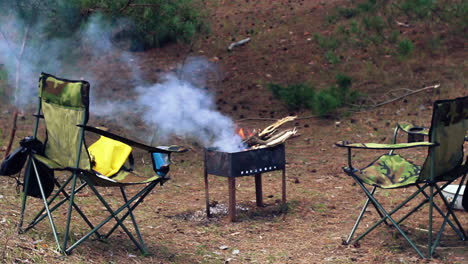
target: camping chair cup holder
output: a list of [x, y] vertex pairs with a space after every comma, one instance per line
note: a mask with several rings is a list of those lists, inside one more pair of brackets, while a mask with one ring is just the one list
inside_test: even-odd
[[422, 127], [413, 127], [409, 129], [407, 140], [408, 143], [417, 142], [422, 142], [425, 140], [424, 135], [419, 133], [420, 132], [424, 131], [424, 128]]
[[[134, 211], [143, 200], [158, 184], [162, 184], [169, 179], [166, 175], [169, 171], [171, 153], [179, 153], [187, 150], [181, 146], [169, 146], [155, 147], [146, 145], [97, 128], [86, 125], [88, 120], [89, 112], [89, 83], [85, 81], [77, 81], [62, 79], [46, 73], [42, 73], [39, 79], [39, 100], [33, 137], [36, 140], [40, 123], [44, 123], [46, 130], [46, 138], [44, 142], [44, 151], [39, 153], [32, 151], [28, 152], [20, 217], [17, 230], [22, 233], [31, 229], [44, 219], [48, 219], [58, 251], [67, 254], [94, 234], [99, 239], [108, 238], [119, 227], [123, 230], [143, 255], [149, 253], [139, 230]], [[105, 208], [108, 214], [107, 218], [96, 224], [91, 222], [79, 205], [74, 197], [85, 188], [90, 189]], [[36, 196], [42, 199], [43, 206], [26, 226], [22, 226], [25, 220], [29, 183], [33, 178], [37, 181], [40, 195]], [[154, 176], [147, 176], [134, 170], [133, 163], [132, 148], [137, 148], [148, 153], [153, 163]], [[119, 187], [123, 199], [118, 209], [113, 209], [96, 187]], [[72, 215], [75, 211], [89, 228], [87, 233], [71, 242], [70, 238]], [[52, 171], [60, 171], [69, 172], [71, 176], [59, 181], [56, 177], [48, 178], [41, 177], [41, 165]], [[98, 134], [102, 137], [92, 145], [88, 147], [85, 141], [85, 132]], [[67, 207], [66, 219], [58, 221], [53, 213], [63, 205]], [[132, 197], [128, 197], [126, 191], [127, 186], [141, 187]], [[44, 186], [52, 184], [57, 187], [55, 192], [47, 195], [44, 191]], [[103, 232], [102, 227], [114, 219], [116, 221], [110, 230]], [[133, 234], [126, 226], [126, 218], [130, 218], [133, 229]], [[57, 230], [57, 222], [66, 223], [60, 234]], [[129, 162], [131, 167], [125, 167]]]
[[[356, 243], [382, 223], [395, 227], [398, 231], [417, 253], [421, 258], [432, 257], [439, 243], [446, 226], [449, 225], [461, 240], [466, 241], [466, 234], [457, 217], [454, 210], [454, 204], [460, 194], [461, 186], [465, 181], [468, 171], [468, 157], [463, 152], [463, 146], [468, 130], [468, 96], [451, 100], [439, 100], [434, 103], [431, 125], [429, 129], [414, 126], [410, 124], [398, 124], [395, 130], [392, 144], [366, 143], [350, 143], [345, 141], [337, 142], [337, 146], [348, 149], [348, 166], [343, 168], [344, 172], [353, 178], [367, 198], [348, 237], [342, 244]], [[428, 227], [428, 240], [427, 253], [424, 254], [403, 229], [400, 224], [414, 213], [422, 208], [424, 204], [429, 204]], [[377, 189], [397, 190], [416, 186], [416, 191], [399, 205], [387, 212], [375, 195]], [[352, 164], [352, 149], [371, 150], [389, 150], [388, 154], [382, 155], [363, 169], [355, 169]], [[428, 154], [422, 166], [412, 163], [394, 152], [400, 149], [410, 149], [412, 148], [428, 148]], [[353, 240], [353, 237], [359, 226], [367, 208], [371, 204], [381, 218]], [[398, 220], [393, 215], [415, 198], [423, 195], [424, 200]], [[450, 203], [442, 193], [444, 188], [460, 178], [460, 183]], [[433, 217], [434, 211], [443, 217], [443, 221], [435, 236], [433, 236], [434, 221]], [[397, 143], [397, 136], [399, 131], [407, 132], [408, 136], [408, 143]], [[442, 203], [435, 203], [436, 198]], [[423, 141], [426, 136], [429, 141]]]

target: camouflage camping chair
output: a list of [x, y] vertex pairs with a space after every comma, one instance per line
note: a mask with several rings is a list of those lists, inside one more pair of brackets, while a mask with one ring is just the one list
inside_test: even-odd
[[[25, 232], [35, 226], [45, 218], [49, 220], [53, 235], [58, 248], [61, 252], [68, 254], [76, 247], [92, 235], [96, 235], [98, 239], [108, 238], [119, 226], [144, 255], [148, 252], [137, 225], [133, 211], [158, 183], [162, 185], [168, 178], [166, 175], [169, 169], [169, 155], [173, 152], [181, 152], [186, 150], [178, 146], [164, 147], [151, 147], [87, 125], [89, 110], [89, 83], [85, 81], [75, 81], [60, 79], [48, 74], [42, 73], [39, 80], [39, 104], [35, 122], [34, 137], [37, 137], [40, 120], [43, 119], [46, 130], [46, 139], [44, 145], [44, 151], [32, 151], [26, 167], [24, 191], [22, 195], [22, 206], [19, 227], [19, 232]], [[97, 224], [92, 223], [78, 205], [75, 196], [86, 187], [92, 190], [109, 214], [104, 220]], [[23, 221], [26, 210], [27, 198], [32, 180], [38, 183], [43, 206], [29, 224], [23, 229]], [[147, 176], [137, 173], [133, 168], [132, 146], [149, 152], [153, 162], [154, 176]], [[74, 211], [81, 217], [90, 230], [71, 245], [67, 245], [70, 239], [69, 235], [72, 216]], [[123, 203], [117, 209], [113, 209], [100, 193], [97, 187], [120, 187]], [[63, 238], [59, 238], [59, 233], [56, 226], [57, 216], [52, 213], [62, 205], [68, 206], [65, 222]], [[44, 164], [48, 170], [70, 172], [70, 176], [59, 182], [56, 177], [48, 178], [42, 176]], [[101, 138], [88, 148], [85, 143], [85, 130], [101, 135]], [[143, 187], [132, 197], [128, 198], [124, 187], [137, 184]], [[104, 234], [100, 232], [102, 227], [113, 219], [117, 222]], [[45, 186], [49, 185], [51, 180], [58, 190], [54, 193], [47, 192]], [[129, 216], [134, 229], [135, 235], [125, 226], [124, 222]]]
[[[367, 208], [370, 203], [374, 206], [381, 218], [353, 241], [357, 242], [382, 223], [393, 225], [417, 252], [421, 258], [432, 257], [447, 224], [454, 230], [461, 240], [466, 240], [466, 235], [453, 210], [454, 203], [459, 194], [461, 186], [465, 179], [468, 169], [468, 158], [465, 162], [463, 146], [468, 126], [468, 96], [451, 100], [439, 100], [434, 103], [432, 120], [430, 129], [420, 129], [414, 126], [407, 124], [398, 125], [395, 130], [393, 144], [359, 143], [338, 142], [337, 146], [348, 148], [348, 167], [343, 167], [344, 171], [354, 179], [368, 197], [362, 209], [352, 230], [344, 244], [349, 244], [352, 240], [354, 234], [360, 223]], [[423, 254], [419, 248], [408, 236], [400, 226], [402, 222], [428, 202], [429, 205], [428, 242], [428, 254]], [[386, 189], [397, 189], [404, 188], [413, 186], [418, 189], [404, 201], [390, 211], [386, 211], [374, 195], [377, 188]], [[352, 149], [373, 149], [390, 150], [389, 153], [381, 156], [363, 169], [355, 169], [352, 164]], [[428, 154], [422, 166], [414, 164], [400, 155], [394, 154], [395, 150], [416, 147], [428, 148]], [[409, 133], [413, 136], [427, 136], [430, 140], [426, 142], [395, 143], [399, 130]], [[425, 199], [400, 219], [395, 220], [393, 215], [415, 197], [421, 196]], [[461, 178], [459, 187], [453, 200], [449, 202], [442, 194], [441, 190], [458, 178]], [[433, 212], [434, 208], [444, 219], [435, 237], [433, 237]], [[435, 203], [435, 197], [440, 197], [446, 211]], [[370, 191], [366, 185], [372, 186]]]

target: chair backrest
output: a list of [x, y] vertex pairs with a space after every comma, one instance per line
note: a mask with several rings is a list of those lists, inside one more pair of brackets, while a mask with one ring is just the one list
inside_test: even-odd
[[89, 83], [85, 81], [76, 81], [61, 79], [46, 73], [42, 73], [39, 80], [39, 109], [42, 113], [44, 117], [46, 127], [47, 137], [45, 144], [45, 156], [61, 165], [64, 168], [79, 168], [87, 170], [91, 168], [90, 156], [85, 146], [83, 128], [76, 126], [79, 124], [84, 125], [88, 122], [89, 106]]
[[[439, 100], [434, 102], [431, 126], [429, 133], [429, 138], [431, 142], [438, 143], [439, 146], [430, 149], [421, 171], [420, 179], [427, 180], [432, 178], [436, 180], [452, 176], [456, 177], [459, 175], [450, 175], [458, 169], [462, 164], [464, 160], [463, 146], [465, 136], [468, 130], [468, 96], [450, 100]], [[434, 158], [434, 170], [431, 174], [431, 159]]]

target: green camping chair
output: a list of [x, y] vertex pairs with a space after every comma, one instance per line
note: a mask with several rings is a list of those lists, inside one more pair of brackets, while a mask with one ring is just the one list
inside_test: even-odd
[[[407, 124], [398, 125], [395, 130], [393, 144], [359, 143], [338, 142], [336, 146], [348, 148], [348, 166], [343, 168], [345, 172], [353, 178], [365, 193], [368, 198], [363, 207], [352, 230], [344, 244], [350, 244], [369, 204], [373, 205], [380, 216], [379, 220], [355, 239], [354, 243], [361, 239], [378, 226], [383, 223], [394, 226], [416, 251], [421, 258], [432, 257], [447, 223], [454, 230], [461, 240], [466, 240], [466, 235], [453, 209], [453, 205], [459, 194], [460, 188], [466, 177], [468, 169], [468, 157], [464, 157], [463, 148], [466, 133], [468, 129], [468, 96], [451, 100], [439, 100], [434, 103], [432, 120], [430, 129], [423, 129]], [[400, 226], [402, 222], [427, 203], [429, 204], [428, 229], [428, 249], [427, 254], [423, 254], [419, 248], [408, 236]], [[374, 195], [377, 188], [386, 189], [397, 189], [404, 188], [414, 186], [417, 190], [404, 201], [390, 211], [386, 211]], [[352, 164], [352, 149], [390, 150], [389, 153], [381, 156], [363, 169], [355, 169]], [[412, 148], [421, 147], [428, 148], [428, 154], [423, 166], [415, 165], [400, 155], [394, 154], [395, 150]], [[409, 133], [413, 136], [428, 136], [429, 142], [414, 142], [397, 144], [396, 140], [399, 130]], [[422, 195], [424, 199], [413, 209], [397, 221], [392, 215], [414, 198]], [[459, 187], [453, 200], [449, 203], [442, 193], [442, 189], [458, 178], [461, 178]], [[433, 234], [433, 212], [434, 208], [444, 219], [434, 239]], [[435, 197], [440, 197], [446, 211], [435, 203]], [[371, 191], [365, 186], [372, 186]]]
[[[133, 211], [153, 189], [158, 184], [162, 184], [168, 180], [167, 173], [169, 169], [169, 155], [174, 152], [184, 152], [184, 148], [178, 146], [162, 147], [154, 147], [145, 145], [87, 125], [89, 110], [89, 83], [85, 81], [73, 81], [58, 78], [42, 72], [39, 81], [39, 102], [35, 121], [34, 138], [38, 135], [39, 120], [43, 119], [46, 130], [46, 138], [43, 151], [36, 149], [30, 153], [25, 172], [24, 189], [22, 195], [22, 206], [19, 224], [19, 232], [25, 232], [35, 226], [45, 218], [49, 220], [54, 238], [58, 248], [62, 253], [68, 254], [76, 247], [92, 235], [96, 235], [98, 239], [108, 238], [119, 226], [143, 254], [149, 253], [140, 233]], [[101, 223], [93, 224], [78, 205], [74, 196], [86, 187], [92, 190], [109, 214]], [[148, 152], [153, 162], [154, 176], [147, 177], [133, 170], [133, 157], [131, 153], [132, 146]], [[30, 182], [35, 182], [40, 192], [38, 198], [42, 199], [43, 207], [27, 226], [23, 228], [24, 216], [26, 211], [27, 197], [31, 192], [28, 188], [32, 188]], [[82, 218], [90, 230], [71, 245], [67, 245], [70, 239], [70, 226], [74, 210]], [[122, 205], [116, 209], [112, 209], [109, 204], [99, 192], [97, 187], [119, 187], [122, 195]], [[53, 213], [62, 205], [68, 205], [63, 238], [59, 238], [56, 224], [57, 220]], [[95, 143], [93, 152], [85, 144], [85, 131], [100, 134], [101, 138]], [[138, 185], [143, 187], [133, 197], [128, 198], [124, 188], [130, 185]], [[55, 171], [68, 171], [71, 175], [61, 182], [50, 176]], [[114, 219], [117, 223], [105, 234], [100, 233], [102, 226]], [[129, 216], [134, 228], [135, 236], [123, 223]], [[55, 194], [51, 192], [54, 185], [58, 188]], [[107, 163], [111, 168], [102, 171]]]

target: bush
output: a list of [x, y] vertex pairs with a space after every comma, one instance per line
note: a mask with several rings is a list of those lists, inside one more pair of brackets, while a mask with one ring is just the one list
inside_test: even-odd
[[289, 110], [297, 110], [305, 108], [309, 109], [312, 107], [315, 96], [315, 90], [312, 86], [302, 83], [295, 84], [288, 86], [283, 86], [278, 84], [274, 84], [270, 83], [268, 85], [270, 89], [275, 97], [281, 100], [285, 103]]
[[327, 50], [333, 50], [337, 49], [340, 43], [339, 42], [336, 38], [331, 37], [327, 37], [319, 34], [314, 34], [314, 39], [321, 48]]
[[362, 19], [362, 23], [367, 30], [372, 30], [379, 34], [379, 35], [383, 35], [383, 30], [385, 26], [385, 23], [381, 16], [367, 16]]
[[0, 96], [2, 99], [5, 95], [5, 93], [7, 82], [7, 72], [0, 66]]
[[325, 57], [329, 63], [333, 64], [337, 64], [340, 63], [341, 60], [340, 59], [333, 51], [328, 51], [325, 53]]
[[412, 50], [413, 50], [414, 46], [411, 40], [404, 38], [406, 39], [401, 40], [399, 43], [398, 47], [398, 51], [401, 56], [405, 57], [411, 54]]
[[358, 4], [358, 9], [362, 11], [363, 12], [369, 12], [373, 11], [376, 7], [377, 3], [377, 0], [366, 0], [368, 1]]
[[320, 116], [326, 116], [341, 105], [341, 104], [338, 98], [333, 95], [330, 91], [331, 90], [323, 90], [318, 93], [315, 100], [313, 110], [314, 108], [314, 112]]
[[405, 0], [400, 6], [400, 7], [407, 15], [412, 17], [415, 16], [421, 19], [425, 18], [431, 15], [435, 7], [435, 0]]
[[359, 95], [356, 91], [351, 91], [352, 81], [350, 77], [343, 74], [338, 74], [336, 77], [336, 83], [337, 84], [316, 93], [314, 87], [303, 83], [286, 86], [271, 83], [268, 85], [274, 96], [285, 103], [289, 110], [293, 110], [308, 109], [320, 116], [326, 116], [333, 115], [333, 113], [336, 109], [356, 100]]
[[343, 18], [349, 19], [359, 14], [359, 10], [358, 9], [350, 8], [338, 8], [337, 10], [340, 16], [345, 17]]
[[[112, 33], [116, 39], [130, 39], [132, 50], [141, 50], [162, 45], [169, 42], [190, 40], [196, 33], [207, 30], [201, 14], [201, 5], [197, 5], [199, 0], [136, 0], [132, 1], [124, 0], [48, 0], [45, 9], [43, 1], [33, 0], [18, 0], [14, 1], [0, 1], [1, 10], [7, 10], [15, 13], [28, 24], [33, 25], [38, 23], [43, 24], [48, 38], [67, 38], [78, 32], [93, 15], [100, 14], [111, 24], [120, 28]], [[123, 26], [122, 21], [126, 21]]]

